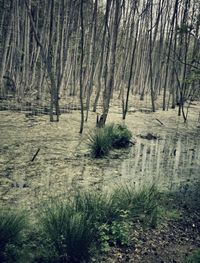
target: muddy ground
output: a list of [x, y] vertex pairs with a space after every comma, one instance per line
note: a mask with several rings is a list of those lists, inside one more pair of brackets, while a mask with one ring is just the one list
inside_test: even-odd
[[[159, 108], [156, 113], [150, 112], [146, 102], [139, 102], [136, 97], [130, 104], [130, 108], [125, 123], [133, 134], [136, 144], [128, 149], [112, 151], [108, 157], [96, 160], [91, 157], [88, 145], [88, 136], [95, 129], [96, 113], [90, 112], [88, 121], [85, 125], [83, 134], [79, 135], [80, 113], [75, 111], [61, 115], [59, 123], [50, 123], [48, 115], [26, 117], [24, 112], [0, 111], [0, 205], [29, 210], [33, 215], [44, 202], [57, 198], [68, 198], [76, 191], [82, 189], [110, 189], [115, 185], [132, 182], [137, 185], [144, 185], [157, 182], [161, 191], [175, 190], [179, 187], [185, 188], [199, 180], [200, 164], [200, 125], [198, 121], [200, 109], [200, 102], [195, 102], [189, 107], [188, 122], [184, 125], [182, 117], [177, 117], [177, 109], [164, 112]], [[191, 217], [187, 217], [190, 223], [186, 224], [186, 228], [182, 227], [183, 222], [170, 222], [156, 230], [149, 230], [144, 232], [140, 229], [136, 229], [138, 245], [126, 250], [113, 251], [112, 255], [101, 262], [183, 262], [185, 255], [199, 245], [199, 231], [196, 226], [198, 220], [193, 221], [193, 211]], [[123, 123], [119, 102], [115, 101], [111, 107], [108, 122]], [[158, 138], [150, 140], [143, 137], [149, 133], [154, 135]], [[33, 156], [39, 151], [34, 160]], [[190, 229], [187, 236], [187, 228]], [[160, 237], [164, 241], [159, 241]]]

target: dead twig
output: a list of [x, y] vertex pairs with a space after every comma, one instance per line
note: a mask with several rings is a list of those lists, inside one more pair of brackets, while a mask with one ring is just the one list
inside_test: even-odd
[[38, 148], [36, 152], [33, 157], [32, 156], [31, 162], [33, 162], [37, 156], [40, 150], [40, 148]]
[[156, 118], [157, 121], [162, 125], [164, 125], [160, 120]]
[[162, 125], [164, 125], [164, 123], [163, 123], [158, 119], [155, 120], [157, 121]]

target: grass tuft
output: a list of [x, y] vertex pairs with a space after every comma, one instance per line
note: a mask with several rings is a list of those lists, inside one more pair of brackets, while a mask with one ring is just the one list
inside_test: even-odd
[[70, 204], [57, 204], [59, 205], [54, 205], [47, 209], [43, 218], [42, 217], [42, 222], [43, 230], [47, 237], [50, 241], [55, 251], [58, 256], [56, 262], [80, 262], [89, 258], [89, 251], [91, 243], [93, 239], [93, 233], [89, 221], [84, 213], [75, 211]]
[[97, 128], [94, 133], [92, 133], [89, 137], [89, 146], [91, 150], [92, 156], [96, 158], [101, 157], [107, 155], [112, 148], [124, 148], [128, 147], [129, 144], [132, 137], [132, 135], [125, 125], [116, 124], [110, 124], [101, 128]]
[[90, 146], [92, 156], [96, 158], [101, 157], [107, 155], [112, 147], [112, 143], [111, 138], [109, 134], [107, 129], [103, 128], [97, 128], [94, 133], [89, 136], [89, 148]]
[[85, 213], [88, 218], [90, 218], [90, 221], [94, 223], [98, 222], [103, 223], [110, 221], [111, 221], [116, 218], [117, 215], [116, 210], [111, 197], [109, 194], [101, 192], [82, 192], [84, 193], [79, 193], [75, 196], [74, 203], [77, 212]]
[[191, 255], [188, 257], [186, 262], [189, 263], [200, 263], [200, 249], [193, 251]]
[[130, 141], [132, 137], [132, 134], [125, 125], [124, 125], [116, 124], [118, 125], [113, 125], [112, 134], [111, 132], [112, 142], [112, 146], [115, 148], [125, 148], [129, 146]]
[[140, 190], [137, 191], [134, 186], [135, 185], [123, 185], [114, 191], [113, 195], [113, 199], [118, 209], [123, 210], [123, 209], [129, 211], [130, 216], [135, 222], [135, 220], [139, 220], [146, 225], [146, 224], [152, 226], [152, 227], [156, 227], [157, 223], [158, 211], [158, 206], [159, 194], [155, 186], [153, 186], [149, 188], [144, 188]]
[[13, 250], [15, 249], [15, 245], [19, 242], [21, 238], [22, 232], [24, 229], [26, 224], [24, 215], [20, 215], [17, 213], [2, 209], [0, 212], [0, 262], [6, 262], [11, 255]]
[[[159, 197], [158, 193], [155, 187], [148, 189], [143, 189], [137, 192], [134, 185], [124, 185], [114, 189], [111, 193], [94, 191], [90, 192], [79, 192], [67, 202], [55, 202], [47, 207], [43, 212], [36, 225], [28, 230], [26, 238], [21, 238], [21, 245], [18, 246], [18, 251], [21, 247], [21, 253], [18, 262], [33, 262], [63, 263], [88, 262], [95, 253], [105, 253], [111, 249], [111, 247], [116, 246], [124, 247], [129, 245], [131, 241], [131, 229], [140, 221], [146, 226], [156, 227], [158, 214], [157, 204]], [[20, 238], [20, 234], [24, 227], [24, 218], [10, 213], [1, 218], [1, 230], [0, 234], [1, 242], [1, 257], [1, 262], [16, 262], [18, 261], [8, 261], [5, 255], [7, 245], [15, 243]], [[7, 237], [6, 241], [2, 238]]]

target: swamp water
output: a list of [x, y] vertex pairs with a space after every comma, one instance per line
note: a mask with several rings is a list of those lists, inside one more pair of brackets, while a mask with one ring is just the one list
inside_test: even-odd
[[[61, 195], [65, 192], [72, 192], [83, 189], [110, 190], [114, 187], [123, 184], [131, 184], [137, 187], [149, 186], [153, 184], [159, 187], [160, 190], [174, 191], [180, 189], [183, 191], [187, 191], [188, 187], [200, 179], [200, 138], [191, 138], [191, 136], [179, 137], [175, 139], [169, 138], [165, 138], [153, 140], [147, 140], [138, 138], [136, 144], [122, 153], [121, 150], [117, 150], [111, 153], [110, 157], [104, 158], [98, 160], [90, 159], [86, 156], [76, 160], [72, 160], [68, 167], [63, 169], [63, 176], [58, 183], [59, 191]], [[41, 185], [47, 187], [49, 192], [56, 193], [55, 179], [52, 178], [52, 173], [55, 174], [55, 169], [53, 168], [47, 168], [47, 175], [42, 181]], [[74, 171], [73, 176], [69, 174], [68, 170]]]
[[[180, 134], [180, 132], [173, 131], [174, 123], [169, 129], [172, 133], [159, 130], [155, 123], [155, 131], [143, 126], [137, 131], [133, 129], [133, 134], [140, 134], [144, 130], [161, 135], [161, 139], [151, 140], [144, 139], [137, 136], [135, 145], [125, 150], [116, 150], [110, 153], [108, 157], [100, 159], [94, 159], [90, 157], [86, 134], [81, 137], [77, 133], [79, 122], [79, 115], [73, 115], [74, 119], [70, 119], [63, 117], [63, 121], [58, 124], [50, 124], [46, 118], [42, 118], [35, 122], [27, 122], [23, 115], [19, 114], [12, 114], [5, 112], [5, 117], [2, 122], [1, 127], [2, 131], [1, 140], [2, 145], [0, 159], [0, 166], [1, 170], [0, 179], [0, 202], [6, 205], [24, 207], [29, 209], [36, 208], [41, 202], [56, 198], [68, 198], [78, 190], [88, 189], [103, 190], [101, 189], [109, 190], [123, 183], [133, 184], [136, 186], [149, 186], [153, 184], [157, 185], [160, 190], [169, 190], [173, 191], [179, 189], [185, 192], [190, 185], [200, 180], [200, 140], [198, 131]], [[32, 159], [39, 147], [40, 151], [34, 162], [29, 161]], [[130, 118], [133, 122], [135, 128], [135, 119]], [[147, 124], [152, 122], [148, 119]], [[139, 113], [139, 119], [142, 119]]]
[[129, 155], [129, 158], [123, 161], [121, 169], [123, 178], [130, 181], [134, 180], [135, 185], [149, 185], [153, 184], [158, 185], [161, 189], [173, 191], [179, 189], [177, 188], [187, 189], [188, 185], [200, 179], [200, 142], [199, 138], [192, 138], [188, 136], [176, 138], [177, 139], [166, 138], [148, 141], [148, 143], [144, 143], [144, 141], [138, 140], [136, 145], [132, 149]]

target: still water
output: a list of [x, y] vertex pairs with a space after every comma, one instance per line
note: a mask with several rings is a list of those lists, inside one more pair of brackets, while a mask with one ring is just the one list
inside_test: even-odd
[[121, 167], [121, 172], [122, 176], [125, 180], [132, 181], [137, 185], [145, 184], [146, 185], [154, 183], [162, 188], [169, 190], [174, 190], [178, 187], [184, 187], [188, 184], [200, 179], [200, 142], [199, 138], [193, 138], [189, 137], [181, 137], [174, 139], [164, 138], [161, 140], [153, 140], [149, 141], [145, 140], [138, 140], [135, 146], [131, 150], [129, 154], [128, 158], [123, 161]]

